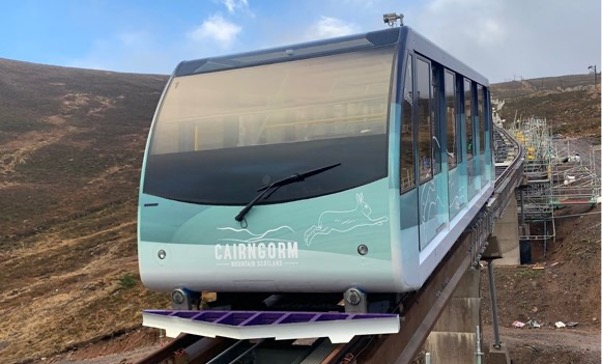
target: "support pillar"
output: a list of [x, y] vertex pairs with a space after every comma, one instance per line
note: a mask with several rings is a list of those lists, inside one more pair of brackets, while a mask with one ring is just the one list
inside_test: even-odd
[[[477, 350], [476, 346], [477, 340], [477, 326], [481, 326], [480, 307], [480, 271], [475, 269], [470, 269], [465, 272], [454, 293], [431, 332], [425, 343], [425, 351], [431, 353], [432, 363], [460, 364], [473, 363], [477, 362]], [[485, 362], [483, 357], [480, 362]]]
[[493, 342], [489, 349], [489, 357], [488, 364], [511, 364], [509, 353], [507, 347], [500, 341], [498, 324], [497, 304], [497, 300], [495, 288], [494, 267], [493, 261], [500, 258], [498, 257], [485, 257], [487, 264], [489, 283], [490, 296], [491, 302], [492, 324], [494, 333]]
[[520, 265], [519, 232], [519, 223], [517, 213], [517, 201], [515, 196], [511, 196], [508, 204], [501, 217], [495, 221], [495, 224], [492, 236], [498, 240], [500, 251], [495, 253], [503, 258], [495, 260], [495, 265]]

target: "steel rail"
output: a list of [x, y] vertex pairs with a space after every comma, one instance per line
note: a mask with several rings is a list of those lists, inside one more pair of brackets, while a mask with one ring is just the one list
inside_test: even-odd
[[180, 352], [187, 347], [201, 339], [200, 337], [194, 335], [188, 334], [182, 334], [172, 341], [166, 345], [152, 353], [148, 356], [135, 363], [138, 364], [158, 364], [163, 362], [166, 360], [171, 359]]
[[514, 159], [511, 163], [500, 175], [496, 177], [494, 195], [492, 199], [498, 201], [497, 206], [495, 203], [491, 203], [491, 208], [494, 209], [495, 217], [496, 218], [500, 217], [507, 207], [514, 190], [523, 183], [523, 170], [524, 150], [522, 145], [517, 141], [505, 130], [501, 128], [495, 127], [496, 131], [506, 136], [506, 140], [510, 142], [515, 152]]

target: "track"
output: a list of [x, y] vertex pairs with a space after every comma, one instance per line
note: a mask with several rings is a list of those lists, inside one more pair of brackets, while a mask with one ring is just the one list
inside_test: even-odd
[[344, 345], [333, 345], [326, 339], [306, 340], [298, 342], [294, 341], [254, 340], [242, 340], [238, 341], [222, 338], [209, 339], [187, 334], [178, 337], [168, 345], [155, 352], [146, 358], [138, 362], [138, 364], [177, 364], [181, 363], [200, 364], [269, 363], [297, 363], [302, 364], [335, 363], [338, 354], [344, 349]]
[[407, 295], [399, 309], [401, 320], [401, 329], [399, 333], [391, 335], [367, 336], [357, 336], [347, 344], [332, 345], [327, 339], [318, 339], [314, 341], [235, 340], [220, 338], [211, 339], [190, 335], [182, 335], [166, 346], [142, 360], [137, 364], [177, 364], [184, 363], [207, 364], [234, 364], [293, 363], [297, 364], [410, 363], [419, 351], [455, 289], [465, 271], [479, 262], [481, 255], [487, 244], [487, 237], [491, 234], [494, 220], [502, 214], [508, 203], [507, 196], [511, 196], [512, 192], [522, 181], [522, 168], [523, 152], [519, 144], [503, 130], [496, 128], [494, 133], [496, 146], [496, 170], [495, 191], [493, 196], [472, 223], [470, 228], [464, 232], [429, 279], [419, 291]]

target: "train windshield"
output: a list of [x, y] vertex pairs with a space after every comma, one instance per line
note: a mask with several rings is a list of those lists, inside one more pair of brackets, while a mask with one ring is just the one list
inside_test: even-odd
[[230, 205], [245, 205], [256, 195], [258, 188], [294, 173], [337, 163], [341, 166], [300, 183], [284, 186], [262, 203], [284, 202], [330, 194], [365, 184], [387, 176], [387, 118], [392, 78], [395, 47], [383, 47], [318, 57], [172, 78], [155, 121], [146, 163], [144, 193], [176, 200], [205, 204]]

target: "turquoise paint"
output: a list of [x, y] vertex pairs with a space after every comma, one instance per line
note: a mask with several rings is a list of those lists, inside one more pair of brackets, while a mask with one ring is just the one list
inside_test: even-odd
[[448, 189], [446, 176], [442, 173], [438, 173], [429, 181], [420, 186], [420, 199], [419, 204], [420, 230], [420, 250], [424, 249], [442, 229], [446, 227], [447, 222], [447, 218], [448, 205], [446, 204], [447, 198], [444, 197]]
[[388, 143], [389, 155], [388, 161], [389, 181], [389, 188], [397, 190], [396, 191], [399, 195], [400, 177], [400, 169], [399, 154], [401, 141], [400, 140], [400, 133], [401, 107], [398, 103], [394, 103], [390, 105], [389, 116], [389, 139]]
[[[175, 235], [182, 224], [197, 215], [201, 214], [210, 207], [206, 206], [186, 203], [149, 195], [142, 193], [139, 199], [139, 230], [139, 239], [142, 241], [148, 241], [168, 243], [174, 242]], [[156, 206], [145, 206], [145, 204], [156, 204]]]
[[247, 225], [244, 229], [234, 218], [243, 206], [204, 206], [146, 196], [140, 200], [160, 201], [157, 207], [142, 207], [141, 216], [143, 223], [141, 230], [141, 243], [145, 241], [172, 244], [223, 246], [236, 247], [241, 244], [295, 243], [298, 250], [315, 251], [357, 256], [357, 248], [361, 243], [368, 246], [370, 259], [391, 260], [389, 228], [390, 218], [389, 212], [388, 183], [386, 178], [361, 187], [322, 197], [279, 204], [255, 206], [246, 216]]
[[454, 219], [467, 203], [467, 182], [466, 167], [465, 163], [458, 164], [455, 169], [449, 170], [449, 208], [450, 220]]

